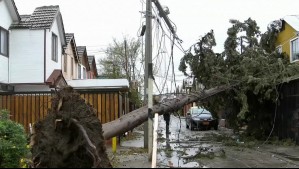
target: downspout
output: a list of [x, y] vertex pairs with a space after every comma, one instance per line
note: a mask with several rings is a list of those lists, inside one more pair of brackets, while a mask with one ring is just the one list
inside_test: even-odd
[[46, 83], [46, 29], [44, 29], [44, 83]]
[[7, 73], [8, 77], [7, 81], [8, 79], [8, 84], [10, 84], [10, 73], [11, 75], [10, 71], [11, 73], [10, 68], [10, 56], [11, 58], [10, 53], [10, 49], [9, 51], [10, 47], [10, 34], [12, 33], [8, 32], [8, 50], [7, 48], [8, 52], [7, 50], [8, 56], [8, 73], [7, 71], [8, 75]]

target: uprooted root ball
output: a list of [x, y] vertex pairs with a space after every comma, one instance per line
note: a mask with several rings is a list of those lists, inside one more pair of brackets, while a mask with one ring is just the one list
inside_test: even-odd
[[67, 87], [57, 92], [52, 99], [52, 106], [44, 120], [37, 122], [34, 126], [33, 134], [31, 137], [32, 155], [34, 167], [47, 167], [52, 168], [57, 167], [80, 168], [88, 168], [92, 167], [101, 168], [111, 168], [112, 166], [106, 153], [106, 149], [103, 135], [102, 126], [93, 109], [91, 106], [85, 103], [84, 99], [70, 87]]

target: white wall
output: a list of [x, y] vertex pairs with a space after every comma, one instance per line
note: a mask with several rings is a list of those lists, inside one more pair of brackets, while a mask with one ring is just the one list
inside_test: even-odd
[[[52, 73], [54, 69], [59, 69], [61, 70], [63, 65], [62, 62], [62, 56], [63, 58], [62, 51], [63, 49], [61, 43], [61, 38], [58, 30], [57, 19], [56, 19], [53, 24], [52, 28], [51, 29], [46, 31], [47, 33], [47, 41], [46, 62], [46, 81], [48, 78]], [[58, 40], [58, 60], [57, 62], [53, 61], [51, 57], [52, 55], [52, 33], [53, 33], [57, 36]]]
[[[0, 26], [5, 29], [8, 30], [8, 29], [12, 22], [12, 17], [11, 17], [7, 6], [5, 2], [3, 0], [1, 1], [0, 2]], [[7, 57], [3, 56], [0, 53], [0, 83], [7, 83], [9, 82], [8, 75], [8, 63], [9, 61]], [[10, 39], [9, 40], [10, 42]]]
[[10, 59], [9, 63], [10, 69], [9, 76], [10, 74], [10, 83], [44, 83], [44, 30], [40, 30], [18, 29], [12, 29], [10, 36], [11, 38], [9, 50], [10, 50]]

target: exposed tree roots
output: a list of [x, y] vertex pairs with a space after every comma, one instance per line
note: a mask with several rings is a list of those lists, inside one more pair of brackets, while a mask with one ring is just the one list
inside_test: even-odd
[[112, 167], [106, 152], [105, 141], [103, 135], [102, 126], [93, 109], [90, 105], [86, 104], [79, 94], [74, 92], [74, 91], [70, 86], [59, 91], [52, 99], [52, 107], [45, 119], [36, 123], [33, 128], [33, 133], [31, 137], [33, 167], [41, 167], [54, 168], [59, 167], [66, 168], [110, 168]]

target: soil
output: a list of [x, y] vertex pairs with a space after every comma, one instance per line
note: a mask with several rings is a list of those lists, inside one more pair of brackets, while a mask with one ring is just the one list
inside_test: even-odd
[[33, 167], [66, 168], [88, 168], [92, 167], [103, 168], [111, 168], [112, 166], [106, 152], [106, 147], [102, 132], [102, 126], [95, 114], [93, 108], [89, 105], [70, 87], [58, 91], [52, 99], [52, 106], [45, 119], [36, 123], [33, 128], [33, 135], [31, 136], [31, 140], [33, 163]]

